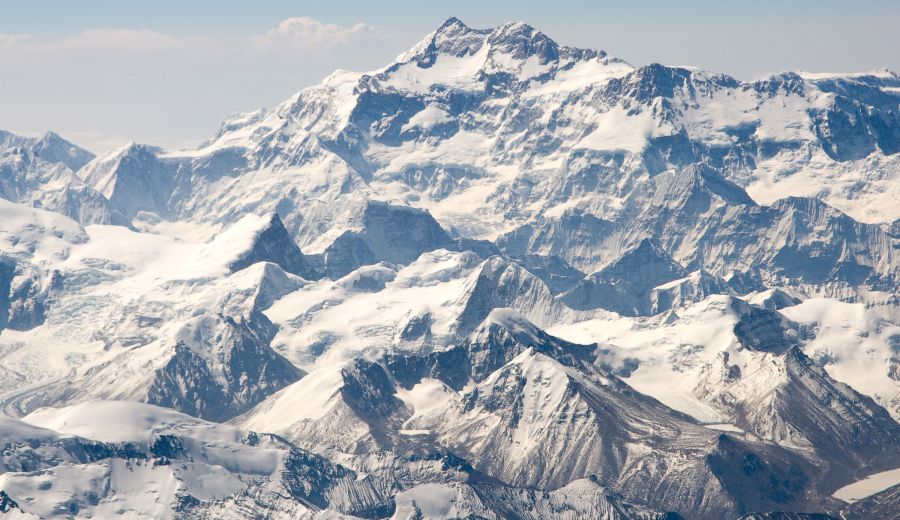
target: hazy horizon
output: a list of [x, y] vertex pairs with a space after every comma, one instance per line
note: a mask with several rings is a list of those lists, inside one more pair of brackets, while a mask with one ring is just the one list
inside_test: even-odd
[[83, 2], [39, 1], [7, 8], [0, 23], [0, 64], [6, 72], [0, 86], [0, 129], [31, 135], [52, 131], [98, 154], [132, 140], [168, 148], [192, 147], [211, 135], [225, 115], [274, 105], [339, 69], [365, 71], [379, 68], [410, 47], [452, 15], [475, 28], [491, 27], [510, 21], [525, 21], [563, 45], [602, 49], [637, 66], [653, 62], [694, 66], [748, 80], [787, 70], [822, 72], [860, 72], [883, 68], [900, 70], [900, 48], [891, 27], [900, 16], [900, 5], [870, 0], [850, 6], [837, 2], [766, 2], [740, 7], [701, 1], [687, 8], [656, 1], [627, 6], [607, 3], [557, 2], [552, 5], [523, 5], [505, 2], [483, 5], [472, 1], [457, 2], [450, 13], [443, 7], [411, 2], [392, 2], [390, 9], [351, 1], [324, 5], [308, 2], [271, 1], [249, 7], [236, 2], [196, 2], [187, 7], [168, 0], [145, 6], [121, 5], [108, 1]]

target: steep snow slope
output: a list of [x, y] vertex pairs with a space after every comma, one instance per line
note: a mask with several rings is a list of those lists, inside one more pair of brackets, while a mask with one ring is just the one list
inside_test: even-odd
[[846, 385], [835, 382], [795, 346], [782, 353], [748, 353], [741, 364], [729, 364], [729, 358], [723, 356], [721, 364], [713, 365], [703, 377], [697, 391], [704, 400], [730, 412], [730, 417], [737, 426], [760, 437], [784, 445], [815, 452], [817, 457], [835, 466], [878, 468], [891, 468], [900, 463], [898, 444], [900, 440], [900, 427], [887, 411]]

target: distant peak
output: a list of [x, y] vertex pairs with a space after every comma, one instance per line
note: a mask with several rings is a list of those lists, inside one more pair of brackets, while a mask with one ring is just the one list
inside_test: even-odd
[[509, 308], [493, 308], [481, 326], [487, 326], [494, 324], [510, 329], [519, 329], [526, 330], [530, 332], [535, 332], [539, 329], [524, 316], [516, 310]]
[[162, 150], [158, 147], [146, 144], [143, 144], [131, 141], [126, 144], [112, 151], [109, 155], [113, 156], [126, 155], [151, 154], [155, 155], [156, 153], [160, 153]]
[[52, 131], [47, 131], [42, 137], [43, 140], [49, 141], [53, 140], [54, 141], [63, 141], [64, 139], [58, 134]]
[[654, 272], [658, 273], [663, 272], [667, 274], [661, 278], [668, 278], [657, 280], [661, 283], [686, 276], [690, 274], [668, 254], [654, 238], [643, 238], [638, 245], [626, 252], [617, 261], [592, 276], [608, 277], [609, 276], [629, 279], [635, 276], [635, 267], [640, 266], [653, 266]]
[[508, 22], [499, 26], [492, 31], [497, 34], [530, 34], [536, 32], [534, 27], [522, 21], [514, 21], [512, 22]]
[[109, 156], [115, 156], [127, 153], [140, 147], [140, 145], [134, 141], [128, 141], [128, 142], [111, 150], [106, 154]]
[[491, 53], [499, 53], [520, 61], [536, 56], [542, 65], [559, 60], [562, 55], [579, 59], [590, 59], [607, 56], [605, 51], [573, 48], [558, 45], [555, 41], [529, 24], [519, 21], [506, 23], [492, 28], [482, 29], [471, 28], [454, 16], [446, 20], [433, 32], [427, 36], [409, 51], [398, 56], [395, 63], [404, 63], [412, 60], [422, 68], [431, 67], [441, 55], [459, 58], [474, 55], [489, 46]]
[[442, 30], [453, 27], [468, 28], [460, 19], [454, 16], [451, 16], [440, 25], [437, 30], [439, 32]]
[[524, 346], [532, 346], [547, 342], [550, 338], [545, 333], [520, 313], [510, 308], [495, 308], [469, 336], [474, 342], [489, 342], [496, 334], [507, 335]]
[[505, 42], [537, 40], [542, 40], [552, 42], [555, 46], [555, 43], [543, 33], [537, 30], [533, 27], [523, 22], [511, 22], [499, 26], [491, 30], [488, 41], [493, 44]]
[[[677, 264], [670, 255], [664, 250], [659, 242], [655, 238], [647, 237], [641, 240], [638, 245], [625, 253], [621, 258], [630, 261], [637, 258], [651, 258], [656, 261], [662, 261]], [[687, 275], [686, 271], [682, 274]]]
[[651, 253], [665, 257], [669, 256], [665, 253], [657, 240], [653, 238], [648, 237], [641, 240], [638, 245], [628, 252], [627, 254], [647, 254]]
[[451, 17], [441, 24], [434, 33], [435, 40], [441, 40], [452, 39], [465, 36], [471, 33], [482, 33], [482, 31], [476, 31], [472, 29], [456, 17]]

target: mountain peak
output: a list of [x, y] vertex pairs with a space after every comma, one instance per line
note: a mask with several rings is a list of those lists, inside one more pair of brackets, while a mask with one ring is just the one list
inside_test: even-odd
[[[662, 262], [674, 264], [674, 260], [665, 252], [657, 240], [653, 238], [647, 237], [641, 240], [637, 245], [625, 253], [616, 264], [640, 261]], [[688, 273], [684, 272], [682, 274], [686, 275]]]
[[116, 163], [127, 157], [132, 157], [155, 156], [164, 152], [161, 148], [146, 144], [138, 143], [134, 141], [130, 141], [120, 146], [112, 149], [100, 156], [96, 157], [95, 164], [106, 163]]
[[668, 281], [686, 277], [689, 273], [668, 254], [654, 238], [644, 238], [637, 246], [628, 251], [612, 264], [591, 276], [595, 278], [607, 280], [628, 280], [638, 284], [653, 281], [653, 286], [661, 284]]
[[61, 136], [60, 135], [53, 131], [48, 130], [42, 135], [41, 139], [45, 141], [61, 141], [63, 140]]
[[271, 215], [248, 218], [246, 227], [251, 228], [255, 226], [256, 230], [248, 234], [252, 236], [250, 245], [228, 266], [233, 271], [238, 271], [260, 262], [270, 262], [276, 264], [285, 271], [311, 280], [316, 277], [314, 270], [291, 237], [276, 212], [272, 212]]
[[436, 32], [439, 33], [445, 30], [452, 28], [457, 28], [468, 29], [468, 26], [458, 18], [454, 16], [451, 16], [442, 23], [438, 28]]
[[493, 49], [500, 50], [517, 59], [526, 59], [532, 56], [538, 56], [540, 63], [544, 64], [559, 58], [559, 45], [543, 33], [522, 22], [512, 22], [500, 26], [493, 30], [487, 40]]
[[525, 60], [536, 55], [542, 65], [558, 60], [561, 53], [580, 58], [599, 57], [607, 56], [605, 52], [574, 49], [560, 46], [553, 40], [527, 23], [521, 22], [511, 22], [487, 29], [473, 29], [454, 16], [441, 24], [437, 29], [409, 51], [398, 58], [398, 62], [415, 61], [420, 67], [427, 68], [434, 64], [438, 55], [446, 55], [458, 58], [474, 55], [487, 47], [492, 54], [496, 52], [509, 56], [516, 60]]
[[504, 329], [520, 342], [528, 345], [532, 345], [540, 341], [542, 334], [541, 330], [523, 315], [513, 309], [500, 307], [502, 308], [494, 308], [477, 329], [473, 332], [473, 336], [485, 335], [489, 334], [492, 329], [497, 328]]
[[17, 147], [27, 150], [46, 162], [63, 164], [74, 172], [95, 157], [92, 153], [66, 140], [55, 132], [47, 131], [40, 137], [28, 137], [0, 130], [0, 147]]
[[445, 54], [458, 57], [474, 54], [484, 45], [488, 31], [475, 30], [470, 28], [457, 18], [451, 17], [408, 52], [398, 57], [398, 63], [413, 60], [421, 67], [426, 68], [432, 66], [438, 54]]
[[532, 26], [524, 22], [518, 21], [508, 22], [498, 26], [491, 31], [491, 38], [503, 38], [530, 37], [536, 35], [546, 36]]

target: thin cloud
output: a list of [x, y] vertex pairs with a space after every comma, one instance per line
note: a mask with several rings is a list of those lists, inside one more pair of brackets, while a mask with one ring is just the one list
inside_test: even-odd
[[320, 21], [309, 17], [293, 17], [284, 20], [275, 27], [264, 34], [251, 36], [250, 40], [254, 49], [260, 52], [286, 57], [297, 55], [314, 55], [324, 52], [328, 53], [340, 48], [376, 40], [380, 38], [378, 34], [372, 26], [364, 23], [357, 23], [350, 27], [345, 27]]
[[158, 57], [183, 63], [208, 58], [222, 50], [222, 43], [204, 36], [179, 36], [148, 30], [116, 29], [90, 29], [60, 40], [39, 40], [26, 35], [0, 35], [0, 62], [20, 59], [48, 61], [66, 60], [88, 68], [109, 60], [118, 61], [123, 58], [133, 60], [137, 58], [142, 60]]
[[232, 63], [235, 59], [255, 60], [273, 58], [304, 58], [309, 60], [324, 61], [353, 49], [363, 50], [367, 46], [382, 39], [372, 26], [362, 22], [346, 27], [306, 17], [292, 17], [284, 20], [265, 33], [226, 39], [220, 39], [204, 36], [182, 36], [142, 29], [90, 29], [60, 40], [39, 40], [27, 35], [0, 34], [0, 60], [32, 59], [36, 56], [45, 59], [64, 58], [68, 60], [74, 59], [90, 66], [106, 59], [126, 57], [146, 59], [156, 56], [179, 63], [187, 63], [203, 60], [214, 60]]
[[84, 31], [75, 37], [62, 41], [58, 46], [67, 48], [88, 50], [105, 49], [112, 51], [125, 53], [142, 52], [178, 51], [187, 48], [205, 48], [212, 51], [218, 43], [215, 39], [202, 36], [179, 36], [148, 30], [114, 29], [95, 29]]
[[0, 69], [17, 72], [5, 75], [0, 85], [0, 128], [51, 130], [62, 132], [99, 153], [127, 139], [170, 147], [207, 138], [225, 114], [276, 104], [307, 85], [314, 84], [338, 68], [364, 71], [380, 66], [397, 53], [384, 36], [364, 22], [343, 26], [303, 17], [285, 19], [264, 32], [223, 36], [181, 35], [142, 29], [92, 29], [61, 38], [6, 34], [0, 35]]
[[0, 49], [8, 48], [13, 46], [19, 44], [29, 41], [31, 37], [30, 35], [22, 34], [0, 34]]

